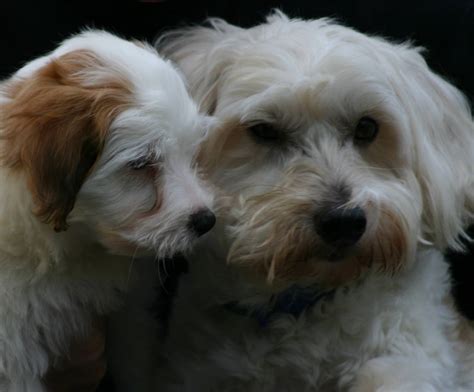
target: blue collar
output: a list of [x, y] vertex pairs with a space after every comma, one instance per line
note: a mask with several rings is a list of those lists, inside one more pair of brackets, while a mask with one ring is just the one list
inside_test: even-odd
[[223, 304], [224, 308], [229, 311], [236, 314], [249, 317], [255, 319], [262, 328], [266, 327], [272, 319], [279, 314], [289, 314], [297, 318], [307, 309], [313, 306], [322, 299], [332, 295], [333, 290], [327, 291], [323, 291], [319, 290], [314, 287], [302, 287], [294, 285], [283, 292], [273, 295], [267, 303], [261, 306], [253, 307], [240, 304], [238, 301], [233, 301]]

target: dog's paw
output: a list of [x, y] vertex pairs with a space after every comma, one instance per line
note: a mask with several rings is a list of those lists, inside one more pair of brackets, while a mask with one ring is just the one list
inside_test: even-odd
[[398, 386], [390, 385], [384, 385], [382, 380], [363, 380], [358, 380], [354, 386], [349, 389], [350, 392], [416, 392], [421, 391], [426, 392], [431, 391], [436, 392], [433, 390], [428, 390], [415, 388], [411, 388], [407, 389], [407, 386], [403, 385]]
[[373, 378], [371, 377], [367, 379], [364, 376], [361, 380], [357, 380], [356, 384], [348, 391], [353, 392], [440, 392], [435, 388], [427, 384], [406, 383], [401, 379], [395, 382], [392, 380], [387, 382], [382, 379], [378, 378]]
[[419, 366], [411, 366], [407, 363], [409, 360], [402, 361], [397, 358], [386, 357], [369, 360], [360, 370], [357, 376], [354, 385], [348, 390], [351, 392], [441, 392], [431, 384], [422, 370]]

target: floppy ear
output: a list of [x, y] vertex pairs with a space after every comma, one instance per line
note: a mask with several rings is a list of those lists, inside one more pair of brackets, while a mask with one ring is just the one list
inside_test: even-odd
[[[176, 63], [185, 76], [192, 96], [198, 102], [200, 109], [209, 114], [213, 114], [218, 100], [220, 80], [224, 80], [227, 67], [232, 64], [238, 47], [244, 42], [253, 45], [252, 36], [246, 33], [246, 29], [230, 24], [220, 18], [211, 18], [207, 20], [207, 26], [190, 27], [174, 30], [164, 34], [157, 39], [155, 46], [160, 54], [170, 59]], [[288, 22], [289, 18], [281, 11], [275, 9], [265, 18], [268, 24], [283, 22]]]
[[221, 42], [226, 38], [244, 29], [226, 23], [223, 19], [213, 18], [208, 20], [209, 27], [202, 26], [185, 28], [165, 33], [155, 42], [155, 46], [160, 54], [172, 60], [184, 74], [191, 94], [198, 103], [201, 110], [209, 114], [214, 112], [217, 100], [219, 87], [219, 80], [225, 71], [226, 66], [231, 62], [232, 52], [235, 48], [231, 41]]
[[423, 193], [422, 235], [442, 249], [448, 246], [459, 249], [461, 245], [459, 236], [467, 238], [465, 231], [474, 218], [474, 123], [468, 103], [460, 91], [431, 71], [417, 50], [409, 49], [403, 53], [403, 65], [400, 70], [400, 75], [405, 81], [405, 88], [397, 90], [410, 114], [410, 125], [414, 142], [414, 169]]
[[93, 53], [85, 51], [74, 51], [52, 60], [29, 78], [11, 82], [8, 93], [10, 99], [1, 107], [2, 119], [1, 123], [3, 144], [2, 159], [5, 166], [24, 171], [33, 199], [36, 214], [46, 223], [52, 223], [56, 232], [67, 228], [66, 218], [74, 205], [77, 194], [102, 149], [107, 131], [114, 116], [127, 102], [126, 85], [120, 80], [116, 79], [87, 81], [87, 71], [97, 71], [102, 65]]

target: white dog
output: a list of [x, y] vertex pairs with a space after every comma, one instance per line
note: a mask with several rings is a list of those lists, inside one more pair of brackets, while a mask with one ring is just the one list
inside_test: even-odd
[[212, 197], [198, 178], [194, 164], [195, 150], [213, 122], [209, 117], [199, 115], [196, 106], [188, 95], [181, 77], [171, 64], [161, 59], [153, 48], [121, 39], [105, 32], [87, 31], [66, 41], [54, 52], [30, 63], [0, 85], [0, 142], [2, 166], [0, 172], [0, 391], [43, 391], [40, 379], [56, 357], [64, 355], [71, 338], [86, 334], [92, 318], [107, 313], [117, 306], [120, 291], [126, 288], [133, 255], [141, 249], [161, 257], [187, 251], [197, 238], [213, 226], [215, 218], [211, 211]]
[[302, 21], [275, 12], [263, 25], [245, 30], [214, 19], [209, 27], [195, 27], [170, 33], [158, 46], [185, 71], [192, 93], [206, 111], [215, 115], [226, 125], [209, 139], [201, 154], [213, 181], [221, 188], [225, 205], [221, 228], [210, 233], [208, 244], [197, 251], [188, 275], [181, 280], [169, 325], [169, 335], [162, 349], [164, 360], [159, 377], [159, 391], [379, 391], [421, 392], [474, 391], [474, 347], [468, 345], [469, 330], [451, 304], [448, 268], [442, 253], [448, 246], [460, 248], [459, 236], [466, 237], [463, 228], [472, 221], [474, 209], [474, 125], [467, 103], [459, 91], [429, 70], [418, 49], [364, 35], [325, 19]]

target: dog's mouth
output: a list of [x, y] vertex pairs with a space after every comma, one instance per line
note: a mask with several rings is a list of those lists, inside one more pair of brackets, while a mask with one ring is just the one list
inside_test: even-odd
[[170, 257], [163, 258], [158, 260], [158, 265], [160, 276], [165, 277], [166, 281], [172, 282], [177, 281], [180, 276], [188, 272], [188, 261], [186, 257], [181, 253], [177, 253]]
[[320, 262], [341, 263], [347, 258], [353, 255], [357, 252], [357, 247], [353, 245], [347, 245], [342, 243], [337, 246], [320, 246], [315, 252], [313, 257], [307, 261], [314, 262]]
[[163, 335], [167, 334], [169, 318], [171, 314], [173, 306], [173, 301], [176, 295], [178, 289], [180, 277], [188, 272], [188, 262], [185, 256], [180, 253], [178, 253], [173, 256], [164, 258], [158, 260], [158, 271], [159, 283], [158, 290], [160, 294], [156, 296], [156, 300], [151, 310], [163, 324]]
[[346, 256], [348, 252], [346, 250], [342, 249], [334, 249], [334, 250], [330, 252], [326, 255], [325, 259], [330, 262], [339, 262], [343, 260]]

